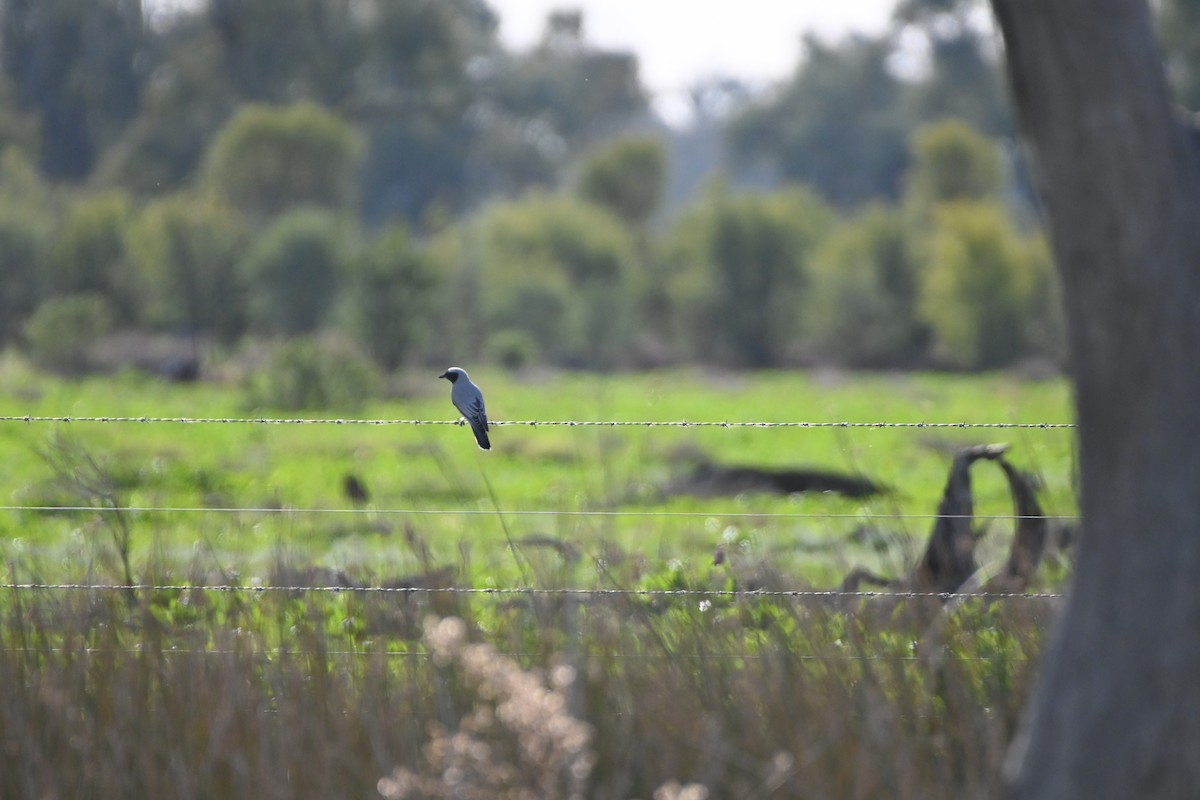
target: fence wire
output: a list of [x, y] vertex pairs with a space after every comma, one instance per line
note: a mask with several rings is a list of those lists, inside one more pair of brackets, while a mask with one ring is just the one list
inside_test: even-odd
[[[270, 658], [306, 656], [393, 658], [438, 658], [438, 654], [428, 650], [393, 651], [365, 648], [358, 650], [318, 650], [298, 648], [243, 649], [221, 648], [189, 648], [171, 647], [153, 651], [164, 656], [261, 656]], [[773, 654], [686, 651], [655, 653], [609, 652], [603, 657], [626, 661], [778, 661], [779, 655]], [[887, 654], [861, 654], [839, 653], [829, 654], [788, 652], [788, 658], [803, 661], [888, 661], [915, 662], [928, 660], [930, 656]], [[1030, 660], [1027, 656], [971, 656], [958, 653], [939, 652], [936, 656], [963, 662], [1022, 662]], [[59, 647], [5, 647], [1, 651], [11, 653], [78, 653], [78, 649]], [[144, 648], [86, 647], [88, 654], [121, 654], [145, 656], [149, 651]], [[494, 656], [518, 659], [541, 659], [545, 654], [534, 652], [496, 651]], [[271, 710], [263, 709], [267, 713], [275, 713]]]
[[822, 599], [855, 598], [863, 599], [878, 598], [906, 599], [935, 598], [944, 600], [987, 599], [1055, 599], [1063, 597], [1062, 593], [1044, 592], [1035, 593], [989, 592], [942, 592], [895, 590], [865, 591], [821, 590], [749, 590], [586, 588], [486, 587], [415, 587], [268, 585], [213, 584], [172, 584], [6, 583], [0, 585], [0, 591], [92, 591], [115, 592], [175, 592], [196, 591], [230, 593], [305, 593], [391, 595], [395, 596], [432, 595], [536, 596], [557, 597], [610, 598], [616, 597], [757, 599], [761, 598]]
[[[664, 427], [691, 428], [864, 428], [879, 429], [898, 428], [927, 429], [931, 428], [986, 429], [1075, 429], [1075, 423], [1022, 422], [901, 422], [887, 421], [865, 422], [841, 421], [722, 421], [538, 420], [489, 420], [490, 426], [561, 427], [653, 428]], [[54, 416], [0, 415], [0, 422], [45, 423], [93, 423], [182, 424], [189, 425], [212, 424], [409, 426], [465, 425], [463, 420], [316, 418], [220, 418], [145, 416]]]
[[715, 518], [758, 519], [763, 518], [894, 520], [969, 519], [986, 521], [1043, 519], [1051, 521], [1078, 521], [1078, 515], [963, 514], [897, 514], [868, 512], [846, 513], [818, 512], [756, 512], [713, 510], [679, 511], [642, 510], [446, 509], [395, 508], [288, 507], [100, 506], [8, 505], [0, 507], [0, 511], [42, 513], [132, 513], [137, 514], [170, 513], [192, 514], [196, 513], [286, 515], [296, 514], [331, 515], [368, 515], [459, 516], [595, 517], [606, 518], [624, 517]]

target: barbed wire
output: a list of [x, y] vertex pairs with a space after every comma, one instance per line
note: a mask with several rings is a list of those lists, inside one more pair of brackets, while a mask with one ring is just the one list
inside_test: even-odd
[[[866, 422], [840, 421], [722, 421], [538, 420], [490, 420], [491, 426], [560, 427], [638, 427], [645, 428], [668, 427], [691, 428], [901, 428], [928, 429], [953, 428], [966, 429], [1075, 429], [1076, 423], [1018, 422], [899, 422], [888, 421]], [[389, 426], [410, 426], [465, 425], [462, 420], [317, 418], [232, 418], [144, 416], [56, 416], [0, 415], [0, 422], [49, 423], [100, 423], [175, 424], [340, 425]]]
[[[321, 655], [335, 657], [436, 658], [437, 652], [426, 650], [392, 651], [365, 648], [357, 650], [319, 650], [281, 647], [264, 649], [199, 648], [162, 647], [152, 652], [163, 655], [260, 656], [275, 658], [286, 656], [308, 656]], [[779, 659], [777, 654], [684, 651], [656, 653], [620, 652], [606, 652], [603, 657], [625, 660], [656, 661], [703, 660], [756, 661]], [[929, 656], [892, 654], [808, 653], [789, 653], [789, 657], [803, 661], [921, 661]], [[1028, 656], [972, 656], [951, 652], [938, 652], [938, 657], [967, 662], [1014, 661], [1028, 661]], [[11, 653], [77, 653], [77, 648], [31, 646], [27, 647], [2, 647], [0, 651]], [[88, 654], [123, 654], [143, 656], [150, 652], [145, 648], [128, 647], [120, 648], [88, 646], [86, 650]], [[543, 654], [534, 652], [498, 651], [494, 655], [518, 659], [541, 658]]]
[[230, 593], [242, 592], [256, 594], [273, 592], [294, 593], [313, 592], [334, 594], [429, 595], [548, 596], [601, 598], [624, 597], [775, 598], [803, 599], [872, 598], [917, 599], [921, 598], [954, 599], [1055, 599], [1063, 597], [1062, 593], [970, 592], [939, 592], [908, 590], [853, 591], [833, 590], [756, 590], [580, 588], [490, 587], [415, 587], [266, 585], [212, 584], [171, 584], [5, 583], [0, 585], [0, 591], [68, 591], [175, 592], [196, 591]]
[[125, 506], [0, 505], [0, 511], [50, 513], [64, 512], [139, 513], [294, 514], [363, 515], [579, 517], [643, 517], [698, 518], [707, 517], [746, 518], [849, 519], [927, 520], [936, 519], [1014, 520], [1043, 519], [1053, 521], [1078, 521], [1078, 515], [962, 514], [940, 514], [936, 513], [898, 514], [863, 512], [759, 512], [712, 510], [684, 511], [640, 510], [572, 510], [518, 509], [514, 510], [476, 509], [363, 508], [259, 507]]

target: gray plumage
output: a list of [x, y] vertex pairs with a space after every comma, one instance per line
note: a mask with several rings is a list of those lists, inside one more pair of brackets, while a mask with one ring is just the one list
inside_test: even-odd
[[482, 392], [470, 379], [465, 370], [457, 367], [452, 367], [438, 377], [448, 379], [452, 384], [451, 399], [454, 406], [471, 427], [479, 447], [484, 450], [490, 450], [491, 446], [488, 435], [488, 422]]

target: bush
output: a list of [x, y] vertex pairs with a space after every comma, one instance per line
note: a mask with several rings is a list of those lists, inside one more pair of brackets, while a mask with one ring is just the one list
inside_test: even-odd
[[435, 308], [434, 296], [439, 290], [440, 278], [427, 256], [415, 246], [405, 228], [395, 227], [386, 230], [351, 261], [345, 305], [345, 315], [350, 331], [385, 368], [392, 369], [403, 363], [428, 336]]
[[626, 224], [635, 229], [644, 229], [660, 204], [664, 193], [667, 173], [667, 159], [664, 146], [659, 140], [648, 136], [633, 136], [620, 139], [593, 153], [583, 165], [579, 179], [579, 194], [584, 198], [609, 210]]
[[382, 383], [380, 375], [370, 361], [343, 341], [305, 337], [281, 345], [264, 367], [251, 378], [248, 392], [251, 405], [291, 411], [322, 409], [335, 409], [341, 411], [357, 411], [369, 399], [378, 395]]
[[281, 217], [256, 240], [242, 265], [243, 279], [250, 292], [251, 327], [259, 332], [292, 335], [312, 332], [322, 324], [333, 305], [343, 272], [343, 255], [337, 220], [327, 213], [312, 209], [292, 211]]
[[103, 295], [109, 302], [111, 311], [120, 324], [129, 324], [135, 322], [140, 309], [139, 287], [128, 254], [126, 230], [131, 215], [129, 198], [123, 193], [114, 191], [98, 195], [81, 197], [75, 200], [56, 229], [47, 260], [47, 290], [53, 295], [96, 293]]
[[82, 373], [88, 366], [87, 347], [98, 338], [111, 331], [113, 323], [113, 315], [107, 300], [96, 292], [49, 299], [40, 306], [23, 328], [30, 356], [41, 367], [68, 374]]
[[36, 308], [38, 296], [38, 280], [45, 242], [45, 230], [33, 215], [6, 203], [0, 206], [0, 345], [13, 337], [20, 331], [21, 324]]
[[535, 362], [540, 358], [537, 343], [532, 336], [521, 330], [506, 329], [500, 331], [491, 337], [488, 343], [487, 354], [488, 360], [494, 360], [507, 370], [514, 371], [525, 367]]
[[633, 333], [632, 314], [636, 289], [633, 242], [627, 229], [607, 211], [577, 199], [534, 194], [520, 201], [495, 205], [482, 220], [479, 249], [480, 303], [488, 330], [523, 330], [549, 359], [570, 366], [602, 368], [618, 364]]
[[930, 260], [922, 275], [920, 310], [933, 331], [937, 355], [951, 366], [972, 369], [987, 369], [1008, 365], [1025, 356], [1056, 350], [1055, 344], [1031, 341], [1031, 334], [1040, 335], [1053, 331], [1054, 302], [1049, 260], [1038, 240], [1023, 240], [998, 204], [962, 201], [939, 207], [930, 244]]
[[811, 290], [805, 297], [805, 326], [819, 355], [847, 365], [870, 367], [910, 367], [920, 359], [927, 337], [927, 330], [917, 313], [917, 281], [916, 266], [900, 214], [884, 208], [874, 208], [858, 219], [842, 225], [814, 255]]
[[183, 326], [190, 332], [209, 332], [229, 343], [244, 333], [247, 323], [246, 298], [237, 269], [247, 241], [246, 229], [228, 207], [213, 199], [177, 195], [151, 203], [142, 211], [130, 232], [130, 250], [142, 282], [145, 305], [145, 321], [155, 326]]
[[673, 234], [673, 258], [685, 264], [671, 280], [691, 296], [687, 306], [686, 336], [703, 345], [695, 348], [700, 358], [722, 360], [739, 367], [759, 368], [780, 366], [800, 338], [800, 304], [809, 279], [809, 258], [835, 220], [832, 210], [813, 193], [799, 188], [767, 194], [732, 194], [719, 187], [705, 203], [679, 221]]
[[912, 138], [912, 147], [914, 163], [907, 176], [909, 198], [926, 208], [942, 203], [963, 200], [985, 200], [999, 197], [1003, 187], [1003, 173], [998, 144], [979, 133], [961, 120], [948, 120], [921, 128]]
[[211, 149], [206, 170], [206, 178], [210, 186], [231, 205], [249, 214], [270, 217], [292, 207], [311, 205], [329, 208], [341, 208], [351, 201], [362, 142], [351, 126], [334, 114], [312, 103], [301, 103], [285, 108], [251, 105], [240, 110], [217, 136]]

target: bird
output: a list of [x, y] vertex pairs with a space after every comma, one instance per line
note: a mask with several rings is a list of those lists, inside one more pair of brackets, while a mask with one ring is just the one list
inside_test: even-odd
[[360, 507], [368, 503], [370, 498], [369, 492], [365, 484], [361, 478], [352, 473], [345, 473], [343, 480], [343, 491], [347, 498], [353, 502], [356, 507]]
[[480, 449], [491, 450], [488, 434], [488, 422], [482, 392], [470, 379], [466, 371], [458, 367], [451, 367], [438, 377], [449, 380], [452, 386], [451, 393], [451, 402], [470, 425]]

